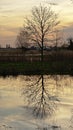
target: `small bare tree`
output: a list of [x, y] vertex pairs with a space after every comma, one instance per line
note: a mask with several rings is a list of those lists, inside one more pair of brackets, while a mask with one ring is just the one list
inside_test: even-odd
[[30, 39], [30, 34], [27, 27], [23, 27], [25, 28], [21, 30], [17, 37], [16, 46], [18, 47], [26, 50], [28, 48]]

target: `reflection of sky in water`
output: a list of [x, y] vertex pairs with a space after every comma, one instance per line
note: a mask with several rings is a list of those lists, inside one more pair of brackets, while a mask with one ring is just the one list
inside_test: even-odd
[[[1, 76], [0, 81], [0, 125], [3, 130], [4, 128], [5, 127], [1, 125], [4, 125], [11, 126], [18, 129], [25, 130], [34, 130], [37, 126], [37, 124], [41, 125], [40, 124], [41, 121], [36, 119], [30, 114], [31, 112], [29, 111], [30, 109], [25, 110], [25, 105], [24, 103], [26, 99], [21, 95], [23, 88], [24, 88], [28, 85], [34, 82], [38, 79], [38, 76], [33, 76], [29, 77], [25, 76], [18, 76], [17, 78], [9, 77], [8, 77], [4, 79]], [[72, 118], [71, 112], [73, 108], [73, 79], [72, 77], [64, 76], [65, 77], [60, 76], [52, 77], [48, 76], [44, 76], [44, 80], [45, 82], [44, 84], [47, 89], [47, 93], [48, 91], [53, 94], [54, 93], [59, 97], [60, 101], [60, 104], [58, 101], [56, 111], [54, 114], [54, 118], [52, 117], [45, 119], [45, 123], [43, 124], [50, 124], [55, 123], [62, 126], [62, 127], [66, 128], [66, 127], [71, 125], [71, 116]], [[70, 130], [70, 129], [71, 128], [67, 129]], [[30, 108], [30, 106], [28, 107]]]

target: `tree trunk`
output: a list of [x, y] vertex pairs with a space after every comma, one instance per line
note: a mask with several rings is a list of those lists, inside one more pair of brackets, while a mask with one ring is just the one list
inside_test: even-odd
[[44, 58], [43, 51], [43, 47], [42, 45], [41, 54], [41, 61], [43, 64]]
[[43, 49], [44, 41], [43, 30], [43, 26], [42, 29], [42, 37], [41, 42], [42, 40], [41, 45], [42, 45], [41, 50], [41, 61], [43, 64], [44, 60], [44, 56], [43, 51], [44, 47]]

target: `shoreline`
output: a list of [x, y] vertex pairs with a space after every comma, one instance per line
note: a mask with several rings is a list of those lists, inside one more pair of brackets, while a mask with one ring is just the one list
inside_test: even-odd
[[17, 63], [11, 62], [0, 62], [0, 76], [6, 76], [13, 75], [11, 76], [24, 75], [39, 75], [43, 74], [44, 76], [44, 74], [49, 75], [73, 75], [73, 61], [51, 61], [49, 62], [43, 62], [43, 64], [40, 62], [31, 62], [33, 63], [29, 62], [15, 62]]

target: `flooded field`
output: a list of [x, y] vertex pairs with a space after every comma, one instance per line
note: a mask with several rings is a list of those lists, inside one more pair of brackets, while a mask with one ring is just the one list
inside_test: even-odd
[[7, 78], [0, 77], [0, 130], [43, 130], [72, 130], [73, 128], [73, 85], [73, 77], [72, 77], [68, 75], [63, 76], [57, 75], [40, 75], [38, 76], [30, 76], [6, 77]]

